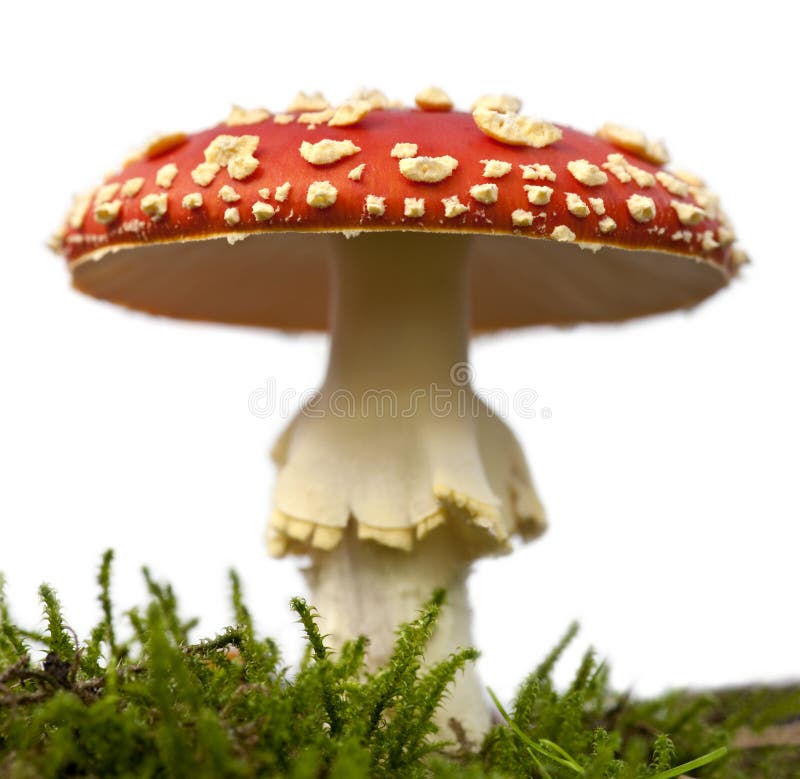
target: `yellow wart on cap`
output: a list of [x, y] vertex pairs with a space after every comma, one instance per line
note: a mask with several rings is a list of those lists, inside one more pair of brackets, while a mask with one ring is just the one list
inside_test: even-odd
[[252, 135], [235, 136], [222, 134], [215, 137], [204, 151], [206, 163], [227, 168], [229, 174], [233, 179], [241, 180], [248, 177], [258, 167], [258, 162], [253, 155], [258, 145], [259, 140], [258, 136]]
[[459, 216], [468, 211], [469, 207], [466, 205], [461, 203], [457, 195], [454, 195], [450, 197], [442, 199], [445, 210], [445, 218], [454, 218]]
[[151, 159], [173, 150], [184, 144], [187, 139], [187, 135], [182, 132], [174, 132], [160, 135], [149, 142], [143, 151], [143, 156]]
[[575, 216], [581, 218], [585, 218], [590, 214], [590, 210], [587, 204], [583, 201], [581, 197], [575, 193], [566, 193], [566, 203], [568, 211]]
[[109, 202], [114, 198], [120, 188], [120, 183], [110, 183], [99, 187], [96, 192], [94, 201], [96, 206]]
[[333, 205], [336, 201], [338, 195], [338, 191], [328, 180], [312, 182], [309, 186], [307, 191], [306, 200], [307, 204], [318, 209], [325, 209]]
[[638, 130], [611, 123], [606, 123], [596, 132], [597, 136], [619, 147], [634, 153], [646, 160], [658, 164], [666, 164], [669, 160], [669, 155], [662, 142], [649, 140], [644, 133]]
[[253, 157], [241, 157], [233, 160], [228, 164], [227, 169], [231, 178], [238, 180], [243, 180], [252, 174], [258, 166], [258, 161]]
[[372, 109], [385, 109], [389, 107], [389, 101], [385, 94], [379, 90], [362, 88], [363, 89], [356, 90], [350, 98], [350, 101], [362, 101], [368, 102]]
[[728, 245], [732, 243], [736, 240], [736, 236], [733, 230], [722, 224], [717, 231], [717, 239], [721, 245]]
[[210, 185], [213, 181], [220, 169], [218, 164], [210, 162], [205, 162], [200, 164], [191, 171], [191, 179], [197, 184], [204, 187]]
[[86, 214], [91, 204], [92, 199], [94, 195], [94, 189], [87, 192], [76, 195], [74, 198], [67, 217], [67, 221], [70, 227], [75, 230], [80, 229], [83, 224]]
[[704, 252], [709, 252], [718, 249], [721, 245], [716, 241], [712, 230], [707, 230], [703, 232], [701, 246]]
[[310, 112], [319, 111], [330, 108], [330, 104], [320, 91], [316, 91], [310, 94], [300, 90], [295, 96], [292, 102], [287, 108], [287, 112]]
[[492, 183], [483, 183], [474, 185], [470, 189], [470, 194], [475, 200], [485, 204], [492, 204], [496, 202], [498, 197], [498, 188], [496, 184]]
[[512, 113], [502, 113], [494, 110], [482, 108], [476, 108], [472, 114], [476, 125], [483, 133], [496, 140], [511, 145], [531, 146], [540, 149], [561, 139], [563, 134], [559, 128], [545, 121]]
[[237, 202], [241, 197], [230, 185], [225, 185], [220, 188], [218, 194], [219, 198], [225, 202], [230, 203]]
[[681, 224], [689, 226], [697, 225], [706, 215], [703, 209], [693, 204], [672, 200], [670, 204], [675, 211]]
[[372, 109], [371, 104], [365, 100], [352, 100], [344, 103], [337, 107], [333, 115], [328, 122], [328, 125], [333, 127], [340, 126], [349, 126], [359, 123]]
[[390, 156], [401, 159], [415, 157], [418, 151], [418, 145], [414, 143], [403, 142], [399, 142], [394, 145], [390, 153]]
[[123, 169], [133, 163], [143, 159], [152, 159], [177, 148], [186, 142], [187, 138], [186, 134], [182, 132], [171, 133], [158, 135], [146, 143], [144, 147], [130, 154], [123, 162]]
[[678, 197], [688, 197], [689, 191], [689, 185], [685, 182], [670, 174], [665, 171], [657, 171], [655, 175], [657, 179], [669, 193]]
[[655, 186], [656, 180], [653, 174], [652, 174], [627, 162], [627, 167], [628, 171], [638, 186], [642, 188], [646, 188]]
[[527, 193], [528, 199], [531, 204], [541, 206], [549, 203], [554, 189], [545, 185], [524, 185], [523, 188]]
[[615, 221], [610, 217], [607, 216], [600, 220], [598, 224], [600, 231], [605, 234], [612, 232], [616, 229], [617, 225]]
[[345, 157], [354, 155], [362, 150], [350, 140], [343, 140], [323, 139], [313, 144], [307, 141], [303, 141], [299, 150], [302, 157], [308, 162], [314, 165], [325, 165], [333, 163]]
[[331, 108], [327, 108], [322, 110], [302, 113], [297, 117], [297, 122], [300, 124], [304, 124], [308, 125], [308, 129], [313, 129], [318, 125], [328, 122], [334, 115], [334, 110]]
[[719, 207], [719, 196], [704, 187], [700, 187], [690, 186], [690, 193], [694, 198], [697, 204], [705, 211], [707, 216], [711, 218], [717, 218]]
[[629, 183], [632, 179], [625, 163], [623, 155], [615, 153], [608, 155], [607, 162], [603, 164], [603, 168], [607, 170], [613, 175], [622, 183]]
[[518, 113], [521, 109], [522, 105], [522, 101], [518, 98], [514, 96], [505, 94], [487, 94], [481, 96], [475, 100], [471, 106], [471, 110], [484, 109], [495, 111], [501, 113]]
[[144, 177], [135, 177], [127, 180], [121, 185], [120, 193], [123, 197], [132, 198], [136, 196], [141, 190], [145, 181]]
[[529, 164], [523, 164], [519, 165], [522, 171], [522, 178], [525, 180], [543, 180], [556, 181], [556, 174], [548, 164], [534, 163]]
[[645, 196], [634, 194], [629, 197], [626, 201], [629, 213], [637, 222], [644, 223], [651, 221], [656, 216], [656, 209], [655, 204], [652, 198]]
[[612, 153], [607, 156], [607, 162], [602, 167], [610, 172], [622, 183], [628, 183], [633, 179], [639, 187], [643, 188], [655, 186], [656, 181], [655, 177], [650, 173], [630, 163], [622, 154], [616, 153]]
[[424, 198], [404, 198], [404, 216], [409, 217], [418, 218], [424, 216], [425, 212], [425, 202]]
[[553, 230], [550, 235], [551, 238], [559, 242], [571, 242], [575, 240], [576, 236], [574, 232], [570, 228], [565, 225], [558, 225]]
[[365, 209], [368, 214], [372, 216], [383, 216], [385, 212], [385, 197], [368, 194], [365, 199]]
[[685, 169], [674, 170], [673, 173], [677, 178], [691, 186], [698, 187], [705, 187], [706, 183], [704, 179], [692, 172]]
[[352, 169], [348, 173], [348, 179], [355, 181], [360, 181], [366, 166], [366, 163], [362, 163]]
[[431, 86], [419, 91], [415, 97], [415, 102], [420, 109], [427, 111], [450, 111], [453, 107], [453, 102], [445, 92], [439, 87]]
[[94, 209], [94, 218], [101, 224], [107, 225], [113, 222], [118, 218], [122, 204], [121, 200], [117, 199], [109, 202], [105, 202], [97, 204]]
[[270, 220], [275, 215], [275, 210], [273, 206], [267, 203], [257, 201], [252, 206], [251, 210], [253, 215], [259, 223], [260, 222]]
[[531, 226], [533, 222], [533, 213], [523, 209], [516, 209], [511, 213], [512, 223], [515, 227], [524, 227]]
[[735, 268], [739, 267], [750, 262], [750, 259], [747, 253], [739, 246], [734, 246], [732, 249], [731, 259]]
[[174, 180], [178, 173], [178, 169], [176, 163], [168, 163], [157, 170], [155, 182], [157, 186], [167, 189], [171, 187]]
[[151, 193], [143, 197], [140, 202], [140, 206], [143, 212], [147, 215], [154, 221], [158, 221], [166, 214], [168, 203], [168, 195], [165, 193]]
[[607, 176], [598, 166], [591, 163], [584, 159], [579, 159], [568, 162], [567, 167], [569, 171], [577, 181], [587, 186], [598, 186], [607, 183]]
[[596, 215], [605, 215], [605, 204], [602, 198], [590, 197], [589, 199], [589, 203]]
[[237, 105], [233, 105], [224, 123], [229, 126], [238, 126], [258, 123], [266, 120], [270, 118], [270, 112], [263, 108], [257, 108], [247, 109]]
[[512, 170], [512, 166], [509, 162], [492, 159], [485, 159], [480, 161], [484, 165], [483, 176], [489, 178], [500, 178], [508, 174]]
[[427, 183], [436, 183], [450, 176], [458, 166], [458, 160], [448, 155], [437, 157], [408, 157], [400, 159], [398, 164], [401, 174], [406, 178], [413, 181]]
[[203, 198], [201, 193], [197, 192], [185, 194], [182, 200], [182, 207], [189, 210], [200, 208], [203, 204]]

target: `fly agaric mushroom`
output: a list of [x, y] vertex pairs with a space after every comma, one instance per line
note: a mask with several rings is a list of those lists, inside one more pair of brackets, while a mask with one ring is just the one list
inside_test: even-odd
[[[507, 552], [513, 536], [536, 537], [546, 522], [519, 445], [510, 431], [476, 396], [468, 381], [469, 334], [531, 325], [618, 321], [695, 305], [725, 285], [743, 261], [725, 217], [700, 180], [664, 170], [664, 147], [618, 125], [606, 125], [594, 136], [519, 115], [519, 100], [500, 94], [477, 100], [472, 114], [452, 111], [442, 90], [427, 89], [416, 100], [421, 109], [391, 109], [371, 93], [334, 108], [319, 95], [299, 95], [290, 113], [235, 109], [226, 123], [192, 135], [178, 134], [159, 140], [88, 195], [77, 200], [57, 240], [78, 290], [125, 306], [167, 316], [297, 330], [331, 330], [328, 371], [318, 397], [293, 420], [273, 451], [279, 469], [270, 524], [269, 550], [311, 555], [308, 581], [334, 641], [363, 632], [370, 637], [373, 663], [388, 655], [395, 625], [408, 618], [434, 587], [446, 586], [451, 601], [429, 652], [432, 659], [471, 642], [466, 584], [470, 562], [481, 555]], [[456, 685], [441, 721], [455, 715], [471, 735], [479, 735], [489, 723], [478, 678], [470, 669]]]

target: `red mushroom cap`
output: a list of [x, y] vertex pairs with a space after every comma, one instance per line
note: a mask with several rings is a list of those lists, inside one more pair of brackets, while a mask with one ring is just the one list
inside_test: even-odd
[[327, 277], [323, 266], [331, 248], [331, 232], [347, 235], [373, 231], [424, 231], [444, 241], [452, 233], [470, 234], [473, 265], [473, 325], [478, 331], [525, 325], [617, 320], [694, 305], [726, 284], [738, 267], [733, 235], [715, 199], [698, 181], [682, 178], [637, 154], [628, 137], [616, 146], [607, 131], [600, 137], [479, 107], [474, 114], [437, 110], [374, 110], [360, 100], [336, 110], [328, 108], [298, 116], [237, 109], [227, 123], [190, 135], [177, 134], [160, 140], [76, 204], [57, 240], [80, 291], [132, 307], [169, 316], [296, 329], [324, 328], [327, 320]]

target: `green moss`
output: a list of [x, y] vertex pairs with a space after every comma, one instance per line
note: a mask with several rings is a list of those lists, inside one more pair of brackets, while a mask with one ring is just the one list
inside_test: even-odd
[[195, 621], [182, 619], [173, 590], [145, 573], [150, 602], [128, 612], [128, 630], [115, 626], [110, 591], [112, 554], [105, 554], [98, 577], [102, 618], [83, 643], [70, 632], [53, 589], [45, 585], [40, 590], [47, 628], [41, 636], [13, 623], [0, 586], [0, 776], [18, 779], [76, 776], [107, 777], [277, 777], [337, 779], [427, 777], [477, 779], [500, 777], [667, 779], [691, 769], [693, 776], [721, 779], [768, 776], [772, 779], [799, 775], [796, 746], [727, 750], [737, 729], [786, 723], [800, 717], [800, 690], [728, 691], [717, 696], [674, 693], [652, 701], [638, 701], [610, 691], [607, 667], [587, 652], [568, 689], [559, 692], [552, 682], [553, 669], [577, 630], [574, 626], [523, 683], [508, 712], [498, 706], [504, 720], [492, 729], [479, 749], [467, 743], [455, 722], [452, 734], [438, 734], [431, 718], [453, 679], [477, 654], [463, 649], [431, 668], [423, 662], [425, 647], [445, 603], [444, 592], [436, 592], [414, 620], [400, 628], [393, 655], [385, 667], [368, 674], [363, 663], [368, 641], [361, 637], [334, 654], [318, 629], [315, 610], [300, 598], [291, 602], [308, 644], [305, 659], [294, 672], [285, 666], [274, 640], [257, 636], [237, 576], [231, 573], [232, 624], [210, 640], [191, 641]]

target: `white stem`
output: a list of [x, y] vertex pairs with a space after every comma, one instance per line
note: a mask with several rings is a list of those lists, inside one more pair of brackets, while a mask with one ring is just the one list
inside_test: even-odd
[[[338, 242], [333, 270], [330, 361], [318, 402], [299, 413], [272, 452], [280, 469], [276, 486], [269, 547], [274, 554], [312, 552], [312, 565], [308, 573], [312, 599], [327, 622], [324, 628], [336, 645], [363, 632], [371, 639], [370, 662], [378, 665], [387, 659], [398, 624], [410, 620], [436, 587], [448, 589], [449, 602], [427, 658], [434, 662], [471, 643], [466, 586], [469, 562], [479, 556], [507, 551], [514, 531], [536, 536], [544, 527], [543, 512], [531, 484], [522, 451], [510, 431], [473, 393], [467, 362], [469, 327], [469, 277], [465, 242], [455, 237], [402, 233], [365, 236]], [[439, 722], [457, 718], [475, 741], [488, 725], [488, 715], [477, 674], [470, 668], [458, 681]]]
[[[340, 647], [344, 640], [361, 635], [369, 636], [368, 665], [372, 670], [384, 664], [390, 657], [398, 626], [416, 617], [421, 606], [437, 588], [447, 589], [447, 600], [425, 654], [426, 663], [431, 664], [446, 658], [457, 649], [474, 646], [470, 625], [470, 612], [466, 582], [469, 571], [469, 561], [443, 527], [430, 534], [410, 553], [373, 542], [359, 540], [353, 532], [348, 532], [340, 544], [330, 552], [313, 552], [311, 566], [305, 573], [311, 592], [311, 597], [321, 616], [321, 630], [335, 647]], [[469, 739], [477, 745], [490, 724], [489, 703], [474, 664], [469, 664], [457, 677], [435, 717], [443, 738], [456, 740], [449, 721], [456, 718]]]
[[331, 351], [323, 393], [344, 389], [354, 392], [388, 389], [400, 392], [428, 388], [431, 383], [450, 386], [450, 366], [466, 363], [469, 333], [468, 274], [465, 243], [457, 239], [442, 241], [434, 254], [430, 237], [406, 234], [401, 242], [393, 235], [360, 236], [345, 243], [334, 262], [331, 316]]

